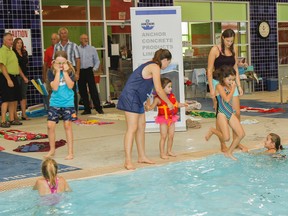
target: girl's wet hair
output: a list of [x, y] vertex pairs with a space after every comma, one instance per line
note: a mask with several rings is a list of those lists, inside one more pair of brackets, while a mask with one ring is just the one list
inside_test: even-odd
[[283, 150], [283, 146], [281, 144], [281, 140], [280, 136], [274, 133], [271, 133], [269, 134], [271, 137], [272, 142], [276, 143], [275, 144], [276, 151], [281, 150]]
[[224, 65], [222, 66], [214, 72], [215, 74], [215, 75], [213, 74], [214, 77], [218, 79], [220, 84], [223, 85], [225, 85], [224, 80], [226, 78], [230, 76], [230, 75], [235, 77], [236, 73], [233, 67], [225, 65]]
[[[234, 40], [235, 38], [235, 32], [231, 29], [227, 29], [223, 31], [221, 37], [221, 51], [225, 56], [225, 48], [224, 39], [227, 38], [233, 37]], [[229, 48], [230, 52], [231, 50], [232, 56], [235, 56], [234, 47], [234, 41]]]
[[49, 158], [42, 162], [42, 174], [45, 179], [48, 180], [51, 185], [56, 186], [56, 178], [58, 170], [58, 165], [54, 159]]
[[57, 57], [62, 57], [66, 59], [67, 61], [67, 63], [69, 67], [69, 74], [71, 73], [75, 74], [75, 70], [71, 62], [69, 61], [68, 60], [68, 56], [66, 52], [64, 51], [56, 51], [55, 54], [54, 59], [52, 63], [52, 68], [54, 75], [55, 73], [55, 69], [53, 65], [54, 64]]
[[156, 51], [152, 60], [154, 62], [160, 66], [161, 69], [162, 65], [161, 60], [165, 59], [170, 60], [172, 59], [172, 55], [169, 50], [165, 49], [161, 49], [163, 48], [160, 49]]
[[163, 89], [170, 83], [172, 83], [172, 81], [168, 78], [165, 77], [161, 78], [161, 85]]

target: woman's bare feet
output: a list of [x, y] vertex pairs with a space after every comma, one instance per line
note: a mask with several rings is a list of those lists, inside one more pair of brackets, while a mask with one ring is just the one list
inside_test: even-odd
[[237, 158], [233, 156], [233, 154], [228, 151], [227, 151], [223, 153], [225, 154], [224, 155], [227, 157], [232, 159], [236, 161], [237, 159]]
[[70, 154], [66, 156], [65, 159], [66, 160], [72, 160], [74, 158], [73, 154]]
[[138, 162], [139, 163], [144, 163], [151, 164], [155, 164], [155, 162], [145, 157], [146, 158], [142, 158], [140, 159], [139, 157]]
[[212, 129], [211, 127], [205, 136], [205, 140], [208, 141], [210, 139], [213, 134], [213, 127]]
[[45, 159], [54, 157], [55, 153], [56, 152], [51, 152], [49, 151], [47, 155], [43, 156]]
[[131, 163], [127, 164], [125, 162], [124, 167], [125, 169], [130, 170], [135, 170], [136, 169]]
[[167, 155], [173, 157], [177, 157], [175, 156], [177, 155], [172, 152], [167, 152]]
[[160, 154], [160, 158], [163, 159], [169, 159], [169, 157], [168, 156], [164, 154]]

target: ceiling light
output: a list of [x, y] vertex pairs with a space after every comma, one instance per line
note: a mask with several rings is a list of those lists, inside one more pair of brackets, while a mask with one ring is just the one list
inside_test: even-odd
[[61, 8], [68, 8], [70, 6], [68, 5], [60, 5]]

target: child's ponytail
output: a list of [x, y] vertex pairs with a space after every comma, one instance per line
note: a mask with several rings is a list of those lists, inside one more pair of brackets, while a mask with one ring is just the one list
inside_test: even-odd
[[42, 173], [45, 179], [49, 181], [49, 182], [52, 186], [56, 186], [56, 178], [58, 170], [58, 166], [55, 160], [49, 158], [44, 161], [43, 160], [42, 167]]

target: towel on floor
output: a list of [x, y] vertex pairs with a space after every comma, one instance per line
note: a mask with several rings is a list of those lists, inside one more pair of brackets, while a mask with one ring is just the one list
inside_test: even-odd
[[[19, 152], [46, 152], [50, 150], [49, 142], [31, 142], [27, 144], [19, 146], [15, 149], [12, 151]], [[66, 141], [61, 139], [61, 140], [55, 142], [55, 148], [58, 148], [65, 145], [66, 143]]]
[[255, 119], [248, 119], [241, 121], [241, 124], [247, 124], [245, 125], [251, 124], [255, 124], [259, 123], [259, 121]]
[[253, 112], [268, 113], [283, 112], [285, 112], [285, 110], [281, 108], [262, 108], [252, 107], [244, 106], [240, 106], [240, 110], [242, 111]]
[[202, 111], [201, 112], [195, 111], [188, 111], [187, 110], [186, 115], [199, 116], [203, 117], [204, 118], [215, 118], [216, 116], [216, 114], [212, 112], [208, 112]]
[[122, 114], [117, 114], [110, 113], [108, 114], [102, 114], [90, 115], [89, 117], [100, 119], [116, 120], [125, 120], [125, 116]]
[[24, 141], [28, 140], [43, 139], [48, 137], [48, 135], [47, 134], [37, 133], [28, 132], [12, 129], [8, 130], [1, 130], [0, 133], [4, 139], [18, 141]]
[[83, 125], [88, 126], [99, 125], [114, 124], [114, 122], [104, 122], [97, 120], [84, 120], [78, 119], [72, 122], [78, 125]]

